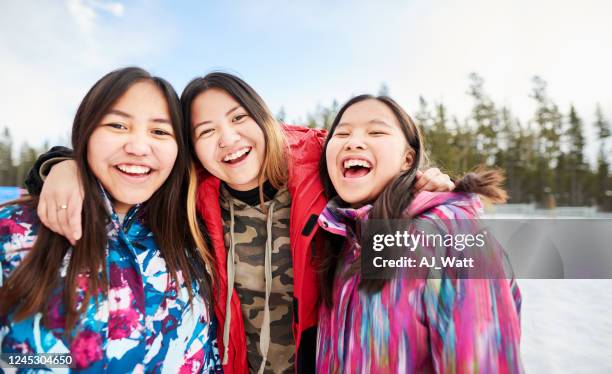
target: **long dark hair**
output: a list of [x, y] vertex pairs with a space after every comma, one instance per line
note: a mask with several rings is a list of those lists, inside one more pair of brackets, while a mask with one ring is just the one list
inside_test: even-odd
[[[409, 169], [401, 172], [390, 181], [373, 203], [370, 219], [384, 220], [405, 218], [405, 212], [414, 197], [412, 188], [416, 180], [417, 170], [427, 162], [422, 133], [407, 112], [394, 100], [387, 96], [375, 96], [366, 94], [354, 97], [341, 107], [332, 124], [323, 147], [322, 157], [319, 162], [319, 173], [326, 197], [332, 199], [338, 195], [329, 176], [325, 157], [328, 145], [345, 111], [353, 105], [366, 100], [376, 100], [387, 106], [394, 114], [409, 146], [413, 152], [413, 163]], [[467, 174], [458, 181], [454, 191], [476, 193], [480, 194], [495, 202], [501, 202], [506, 200], [507, 196], [504, 190], [499, 187], [503, 181], [503, 174], [497, 170], [488, 170], [481, 168]], [[345, 241], [339, 236], [325, 233], [325, 246], [319, 258], [321, 268], [319, 273], [322, 298], [328, 307], [332, 305], [332, 297], [331, 293], [339, 255]], [[380, 291], [387, 281], [380, 279], [362, 279], [359, 288], [371, 294]], [[359, 260], [351, 270], [349, 275], [361, 270]], [[361, 238], [362, 243], [366, 243], [369, 238]]]
[[[162, 78], [153, 76], [141, 68], [129, 67], [111, 72], [102, 78], [91, 88], [82, 101], [75, 116], [72, 129], [72, 144], [80, 178], [84, 189], [83, 213], [82, 217], [83, 235], [73, 248], [63, 285], [63, 302], [66, 310], [65, 331], [68, 336], [79, 317], [87, 308], [89, 298], [100, 293], [107, 296], [108, 276], [105, 270], [107, 238], [106, 225], [109, 218], [105, 209], [98, 182], [87, 162], [87, 149], [90, 136], [109, 109], [133, 84], [145, 81], [153, 83], [165, 97], [178, 148], [177, 158], [170, 174], [164, 183], [143, 205], [140, 213], [152, 232], [170, 273], [168, 283], [173, 282], [175, 287], [180, 287], [177, 271], [181, 271], [189, 292], [189, 302], [193, 301], [192, 281], [198, 281], [201, 296], [208, 301], [210, 279], [205, 270], [206, 263], [199, 255], [192, 238], [186, 229], [187, 225], [186, 210], [178, 208], [185, 203], [190, 161], [188, 139], [184, 127], [178, 96], [170, 84]], [[70, 246], [66, 239], [41, 225], [33, 248], [0, 290], [0, 316], [5, 316], [13, 309], [16, 322], [38, 312], [43, 312], [43, 323], [48, 324], [47, 315], [49, 297], [60, 281], [59, 271]], [[81, 306], [77, 309], [76, 287], [78, 275], [84, 272], [89, 274], [87, 292]], [[37, 200], [33, 199], [27, 203], [36, 206]]]

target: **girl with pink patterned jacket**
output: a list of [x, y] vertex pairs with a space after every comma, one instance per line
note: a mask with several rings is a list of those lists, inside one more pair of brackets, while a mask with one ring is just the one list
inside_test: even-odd
[[522, 371], [520, 356], [520, 293], [513, 278], [493, 277], [486, 279], [470, 279], [450, 276], [444, 269], [438, 277], [427, 271], [424, 276], [409, 276], [410, 269], [395, 269], [390, 279], [371, 279], [363, 276], [361, 259], [371, 247], [366, 246], [360, 228], [370, 220], [403, 219], [410, 225], [417, 222], [436, 222], [441, 234], [459, 233], [459, 220], [476, 220], [481, 209], [478, 193], [496, 202], [506, 200], [506, 193], [498, 187], [503, 178], [497, 171], [481, 171], [468, 174], [458, 182], [454, 192], [422, 192], [415, 195], [411, 192], [416, 172], [424, 159], [423, 140], [418, 129], [405, 111], [391, 98], [362, 95], [352, 99], [341, 108], [330, 130], [320, 163], [320, 173], [329, 202], [319, 219], [320, 226], [327, 232], [328, 243], [322, 256], [321, 284], [323, 301], [320, 308], [317, 347], [317, 368], [320, 373], [416, 373], [426, 372], [449, 373], [514, 373]]

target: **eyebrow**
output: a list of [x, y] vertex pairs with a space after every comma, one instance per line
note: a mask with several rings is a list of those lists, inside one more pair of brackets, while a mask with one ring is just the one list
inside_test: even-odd
[[378, 119], [374, 119], [368, 122], [370, 123], [368, 124], [381, 125], [388, 127], [393, 127], [386, 122], [382, 120]]
[[[384, 121], [379, 119], [374, 119], [369, 121], [368, 120], [368, 124], [377, 125], [382, 125], [388, 127], [393, 127]], [[342, 122], [338, 124], [336, 128], [337, 128], [344, 126], [349, 126], [352, 124], [349, 122]]]
[[[120, 110], [116, 109], [111, 109], [105, 114], [108, 115], [112, 114], [116, 115], [129, 119], [133, 119], [133, 116]], [[149, 120], [150, 122], [167, 124], [171, 124], [170, 120], [169, 120], [165, 118], [153, 118]]]
[[[239, 104], [227, 111], [225, 115], [226, 116], [230, 115], [233, 112], [243, 107]], [[200, 122], [195, 125], [194, 126], [193, 128], [194, 130], [200, 126], [212, 123], [212, 121], [210, 120], [207, 120]]]

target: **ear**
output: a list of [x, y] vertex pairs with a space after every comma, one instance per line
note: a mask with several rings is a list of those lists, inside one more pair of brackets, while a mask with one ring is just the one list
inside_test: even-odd
[[401, 167], [401, 171], [405, 171], [409, 169], [413, 166], [414, 158], [414, 151], [413, 149], [409, 147], [406, 151], [404, 156], [404, 160]]

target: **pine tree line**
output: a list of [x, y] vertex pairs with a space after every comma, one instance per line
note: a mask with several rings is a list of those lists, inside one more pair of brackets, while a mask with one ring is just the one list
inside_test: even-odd
[[0, 139], [0, 186], [16, 186], [23, 187], [24, 179], [40, 153], [49, 148], [46, 144], [40, 149], [35, 148], [26, 143], [22, 144], [19, 150], [17, 158], [13, 154], [13, 141], [9, 128], [5, 127], [1, 130]]
[[[480, 164], [499, 167], [505, 171], [511, 203], [537, 203], [543, 206], [597, 206], [606, 211], [612, 211], [612, 176], [610, 172], [610, 150], [607, 144], [611, 134], [610, 122], [606, 119], [600, 106], [596, 104], [594, 125], [597, 135], [598, 156], [595, 169], [591, 168], [584, 153], [586, 142], [583, 122], [573, 105], [564, 113], [548, 96], [546, 82], [538, 76], [532, 79], [533, 86], [530, 96], [537, 106], [532, 117], [524, 123], [515, 117], [509, 108], [496, 105], [484, 89], [484, 79], [473, 72], [469, 77], [468, 93], [473, 103], [470, 114], [461, 121], [455, 116], [451, 116], [443, 103], [430, 104], [422, 96], [414, 117], [423, 130], [430, 162], [453, 176], [457, 176], [470, 170]], [[9, 129], [5, 127], [0, 135], [0, 185], [22, 186], [26, 174], [35, 161], [38, 154], [48, 148], [37, 149], [25, 143], [21, 145], [17, 158], [13, 154], [13, 142]], [[307, 123], [310, 127], [329, 128], [339, 108], [338, 101], [334, 100], [329, 107], [318, 106], [314, 113], [308, 114]], [[378, 94], [388, 94], [389, 88], [384, 84]], [[282, 108], [278, 116], [283, 122], [286, 116]]]
[[[455, 176], [462, 174], [481, 164], [498, 167], [505, 171], [507, 178], [506, 187], [510, 195], [510, 203], [536, 203], [543, 207], [562, 206], [597, 206], [606, 211], [612, 211], [612, 176], [610, 172], [608, 141], [610, 137], [610, 124], [599, 105], [595, 109], [595, 128], [597, 132], [598, 152], [596, 169], [591, 168], [584, 153], [586, 144], [584, 125], [573, 104], [564, 112], [548, 97], [546, 81], [537, 76], [532, 79], [533, 86], [530, 96], [537, 106], [532, 117], [524, 123], [515, 117], [509, 108], [496, 105], [484, 89], [484, 79], [473, 72], [469, 77], [469, 88], [467, 92], [473, 103], [469, 116], [461, 121], [455, 116], [451, 116], [443, 103], [430, 104], [421, 96], [414, 118], [424, 133], [430, 163]], [[314, 113], [308, 114], [308, 126], [313, 127], [329, 128], [339, 105], [335, 99], [330, 107], [318, 106]], [[388, 94], [388, 87], [384, 84], [378, 94]]]

